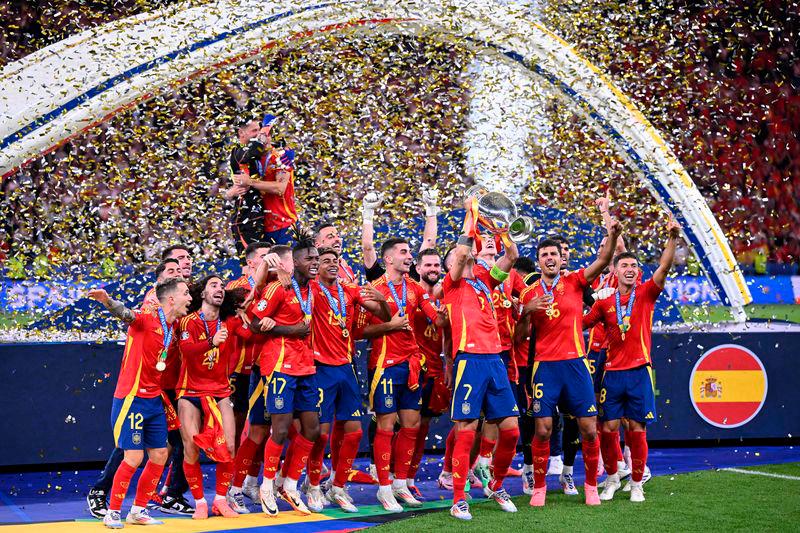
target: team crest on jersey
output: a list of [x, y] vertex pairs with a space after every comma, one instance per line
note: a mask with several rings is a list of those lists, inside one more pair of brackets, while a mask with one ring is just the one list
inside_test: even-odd
[[461, 407], [461, 411], [463, 415], [469, 415], [471, 411], [471, 406], [469, 402], [463, 402]]
[[141, 433], [137, 431], [132, 433], [132, 443], [135, 445], [140, 445], [142, 441], [142, 437]]
[[190, 335], [188, 331], [183, 331], [181, 335], [181, 340], [188, 340]]
[[540, 401], [536, 400], [534, 400], [532, 404], [532, 409], [533, 413], [539, 413], [541, 410], [541, 406]]
[[261, 300], [257, 305], [258, 312], [259, 311], [264, 311], [266, 308], [267, 304], [266, 300]]
[[385, 407], [390, 408], [394, 407], [393, 406], [393, 397], [389, 396], [387, 396], [384, 400]]
[[274, 404], [277, 410], [283, 409], [284, 405], [284, 398], [279, 396], [274, 399]]

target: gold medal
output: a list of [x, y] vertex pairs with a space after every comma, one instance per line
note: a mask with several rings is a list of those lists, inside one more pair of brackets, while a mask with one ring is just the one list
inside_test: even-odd
[[341, 329], [343, 338], [347, 339], [349, 336], [350, 335], [348, 330], [346, 329]]
[[166, 368], [166, 363], [163, 361], [158, 361], [156, 365], [156, 369], [161, 372], [163, 372]]
[[506, 299], [507, 300], [503, 300], [502, 305], [505, 309], [511, 308], [512, 304], [510, 300]]

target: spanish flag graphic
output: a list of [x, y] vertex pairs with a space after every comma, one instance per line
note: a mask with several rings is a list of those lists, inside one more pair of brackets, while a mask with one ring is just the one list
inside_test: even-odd
[[735, 428], [745, 424], [755, 417], [765, 403], [767, 392], [767, 374], [761, 361], [751, 350], [738, 345], [726, 344], [715, 347], [703, 354], [695, 365], [690, 378], [690, 396], [698, 415], [711, 425], [722, 428]]

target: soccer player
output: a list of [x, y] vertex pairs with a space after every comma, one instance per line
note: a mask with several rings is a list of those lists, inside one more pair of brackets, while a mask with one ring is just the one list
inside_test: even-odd
[[[372, 284], [386, 299], [393, 314], [391, 321], [385, 322], [375, 315], [366, 315], [363, 336], [372, 340], [368, 366], [370, 373], [369, 395], [371, 408], [376, 414], [377, 429], [374, 441], [374, 457], [379, 485], [377, 498], [387, 511], [402, 512], [403, 508], [398, 502], [398, 498], [408, 506], [417, 507], [423, 505], [410, 493], [407, 482], [408, 469], [412, 461], [420, 424], [421, 390], [419, 384], [421, 368], [420, 353], [411, 325], [419, 312], [423, 313], [432, 321], [438, 320], [438, 313], [431, 303], [428, 293], [416, 282], [407, 277], [413, 260], [408, 241], [400, 238], [389, 238], [382, 244], [381, 253], [387, 272]], [[401, 426], [392, 449], [393, 429], [398, 416]], [[394, 454], [395, 480], [389, 481], [391, 460]]]
[[457, 244], [445, 257], [444, 301], [449, 319], [452, 338], [452, 352], [447, 355], [453, 359], [453, 391], [450, 415], [456, 426], [456, 431], [452, 457], [453, 475], [453, 504], [450, 515], [466, 521], [472, 518], [464, 490], [470, 462], [470, 453], [478, 426], [478, 417], [483, 413], [487, 424], [498, 425], [498, 437], [494, 462], [493, 477], [488, 484], [489, 495], [505, 512], [516, 512], [516, 508], [502, 485], [516, 450], [519, 433], [517, 417], [519, 412], [508, 377], [506, 365], [500, 356], [501, 344], [498, 323], [492, 297], [492, 290], [507, 279], [518, 256], [517, 247], [513, 243], [506, 247], [505, 253], [489, 270], [475, 263], [472, 253], [474, 241], [471, 235], [475, 222], [471, 213], [471, 205], [474, 200], [470, 198], [465, 203], [466, 211], [462, 234]]
[[[193, 519], [208, 519], [208, 506], [203, 493], [203, 478], [199, 460], [200, 448], [199, 443], [209, 440], [212, 445], [203, 448], [207, 456], [216, 462], [216, 491], [211, 510], [213, 514], [228, 517], [238, 517], [238, 513], [229, 506], [226, 497], [233, 472], [233, 461], [235, 430], [235, 421], [230, 400], [229, 361], [230, 352], [222, 348], [223, 344], [230, 341], [242, 325], [232, 305], [228, 305], [225, 311], [220, 310], [226, 297], [222, 279], [215, 275], [209, 275], [199, 281], [193, 291], [193, 312], [181, 320], [179, 345], [181, 356], [181, 366], [178, 387], [178, 411], [184, 448], [184, 472], [195, 500]], [[201, 440], [211, 428], [211, 439]]]
[[319, 391], [315, 376], [316, 371], [310, 337], [314, 297], [309, 282], [318, 274], [319, 255], [311, 239], [298, 235], [298, 241], [291, 252], [274, 246], [273, 251], [279, 255], [282, 268], [287, 274], [293, 272], [289, 289], [279, 281], [268, 283], [260, 300], [253, 301], [255, 318], [260, 320], [251, 324], [251, 328], [260, 331], [261, 319], [270, 318], [275, 324], [267, 333], [269, 338], [260, 355], [260, 366], [265, 375], [266, 403], [271, 419], [272, 433], [265, 446], [264, 459], [264, 477], [260, 491], [262, 509], [269, 516], [278, 516], [273, 485], [281, 454], [296, 412], [300, 422], [300, 430], [292, 440], [287, 453], [287, 476], [278, 490], [281, 497], [289, 503], [296, 512], [305, 515], [310, 514], [298, 491], [297, 483], [315, 442], [319, 437]]
[[[511, 269], [507, 279], [493, 288], [492, 293], [492, 298], [500, 336], [501, 347], [500, 356], [506, 365], [510, 383], [518, 382], [518, 373], [515, 361], [511, 356], [511, 352], [513, 345], [513, 334], [517, 316], [514, 303], [526, 286], [522, 278], [516, 271]], [[474, 470], [475, 475], [480, 482], [486, 495], [489, 496], [488, 484], [491, 480], [490, 467], [491, 458], [498, 438], [497, 426], [493, 424], [485, 424], [481, 429], [481, 436], [477, 461]], [[490, 272], [496, 261], [495, 257], [497, 253], [497, 242], [494, 235], [482, 236], [480, 248], [475, 242], [472, 252], [476, 264]]]
[[545, 476], [554, 416], [558, 405], [563, 405], [568, 413], [576, 418], [582, 439], [582, 449], [586, 473], [585, 500], [588, 505], [599, 505], [600, 501], [597, 491], [597, 466], [599, 450], [596, 427], [596, 408], [593, 387], [586, 359], [580, 325], [583, 314], [583, 292], [600, 274], [610, 261], [620, 230], [620, 224], [614, 220], [609, 229], [609, 239], [596, 260], [586, 268], [571, 272], [562, 270], [561, 246], [557, 241], [546, 239], [540, 242], [536, 251], [542, 277], [522, 293], [523, 314], [530, 313], [532, 326], [535, 331], [535, 354], [533, 372], [533, 397], [531, 406], [536, 426], [532, 447], [534, 463], [534, 487], [530, 502], [531, 506], [543, 506], [546, 498]]
[[124, 458], [114, 477], [108, 511], [103, 519], [105, 526], [116, 530], [123, 527], [120, 516], [121, 506], [131, 479], [142, 461], [146, 449], [149, 459], [139, 479], [134, 504], [126, 518], [128, 524], [151, 525], [164, 523], [150, 517], [146, 505], [155, 490], [167, 459], [167, 422], [161, 396], [161, 374], [166, 368], [167, 353], [173, 340], [176, 322], [187, 313], [191, 298], [186, 282], [175, 277], [157, 285], [156, 289], [160, 307], [152, 312], [130, 311], [119, 302], [111, 300], [103, 289], [90, 291], [90, 297], [99, 301], [111, 310], [120, 309], [119, 318], [129, 324], [125, 351], [113, 401], [111, 421], [116, 446], [124, 450]]
[[[421, 382], [422, 394], [421, 422], [416, 441], [414, 453], [407, 477], [408, 488], [418, 500], [422, 495], [415, 483], [415, 477], [421, 462], [432, 418], [438, 417], [447, 412], [451, 395], [444, 378], [443, 343], [442, 327], [422, 313], [417, 313], [411, 325], [422, 357], [423, 375]], [[440, 321], [445, 319], [446, 312], [436, 297], [436, 288], [440, 282], [442, 270], [441, 258], [435, 249], [429, 248], [419, 252], [416, 269], [420, 277], [419, 284], [425, 291], [441, 316]]]
[[257, 139], [263, 154], [256, 161], [257, 173], [252, 173], [248, 166], [246, 172], [244, 166], [240, 167], [242, 172], [233, 175], [234, 191], [253, 188], [262, 195], [263, 209], [263, 237], [259, 234], [254, 236], [254, 240], [264, 240], [284, 245], [291, 241], [290, 227], [297, 221], [294, 193], [294, 166], [295, 152], [291, 149], [279, 150], [272, 146], [273, 128], [277, 120], [276, 116], [268, 114], [263, 117]]
[[386, 322], [390, 319], [389, 308], [383, 295], [369, 285], [362, 288], [339, 278], [341, 265], [337, 251], [332, 248], [320, 248], [319, 253], [320, 266], [318, 281], [311, 281], [314, 301], [312, 327], [312, 340], [316, 369], [316, 378], [320, 396], [320, 437], [315, 443], [309, 458], [307, 475], [309, 487], [307, 491], [308, 508], [314, 512], [322, 512], [325, 503], [320, 484], [323, 456], [334, 419], [342, 426], [343, 433], [340, 447], [332, 443], [332, 474], [332, 485], [326, 496], [329, 501], [338, 505], [346, 512], [358, 512], [343, 488], [348, 474], [357, 453], [362, 434], [360, 419], [362, 403], [359, 384], [352, 365], [355, 352], [354, 331], [356, 311], [360, 306]]
[[316, 227], [315, 234], [315, 245], [318, 250], [325, 248], [330, 248], [334, 250], [338, 256], [339, 267], [338, 276], [341, 279], [349, 283], [357, 283], [356, 275], [342, 255], [342, 247], [343, 241], [336, 227], [332, 223], [326, 222]]
[[191, 283], [192, 275], [193, 263], [190, 249], [183, 245], [179, 244], [170, 246], [163, 250], [161, 256], [161, 260], [173, 259], [178, 261], [178, 266], [183, 279], [187, 281], [187, 283]]
[[651, 355], [652, 318], [656, 301], [662, 291], [674, 258], [676, 246], [680, 233], [679, 225], [672, 218], [667, 225], [668, 239], [657, 269], [650, 280], [639, 282], [640, 270], [636, 256], [629, 252], [620, 253], [614, 259], [618, 288], [614, 295], [597, 301], [583, 321], [585, 328], [601, 322], [604, 326], [609, 343], [600, 392], [600, 414], [602, 422], [601, 445], [608, 477], [600, 500], [611, 500], [621, 484], [617, 470], [620, 420], [624, 417], [629, 421], [624, 437], [631, 449], [632, 463], [630, 501], [645, 502], [642, 480], [647, 459], [646, 425], [655, 420], [656, 412]]
[[[114, 448], [100, 476], [87, 495], [87, 502], [90, 512], [95, 518], [102, 519], [108, 510], [107, 496], [111, 489], [114, 475], [123, 459], [123, 450]], [[182, 495], [188, 488], [182, 475], [181, 471], [176, 471], [176, 475], [170, 477], [170, 497], [168, 510], [176, 514], [187, 514], [186, 511], [191, 508]], [[166, 259], [155, 268], [156, 280], [156, 285], [171, 278], [182, 277], [178, 269], [178, 261], [174, 259]], [[142, 313], [155, 311], [160, 306], [153, 286], [146, 294], [141, 309]], [[170, 387], [167, 383], [171, 375], [177, 375], [178, 364], [168, 364], [168, 369], [162, 373], [162, 388], [166, 389]], [[109, 308], [111, 299], [105, 305], [117, 316], [123, 313], [123, 308]], [[175, 439], [170, 434], [170, 444], [181, 439]]]

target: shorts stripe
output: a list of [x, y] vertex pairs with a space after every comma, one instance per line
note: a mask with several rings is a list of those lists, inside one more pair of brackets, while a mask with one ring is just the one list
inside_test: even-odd
[[259, 380], [258, 384], [249, 399], [249, 404], [247, 414], [248, 418], [250, 412], [258, 400], [260, 396], [264, 395], [264, 379], [263, 377]]
[[[455, 382], [453, 389], [453, 392], [457, 390], [460, 384], [466, 365], [467, 361], [463, 359], [458, 362], [456, 377]], [[451, 401], [451, 419], [454, 414], [454, 401]], [[455, 393], [453, 397], [455, 399]]]

